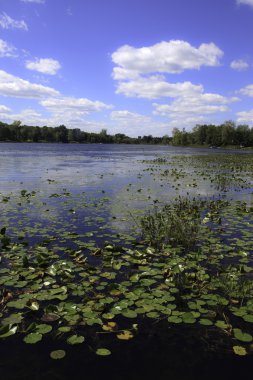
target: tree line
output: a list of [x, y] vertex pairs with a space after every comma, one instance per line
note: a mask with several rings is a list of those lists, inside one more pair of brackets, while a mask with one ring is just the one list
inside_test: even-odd
[[172, 144], [175, 145], [185, 146], [190, 145], [199, 145], [217, 147], [224, 146], [253, 147], [253, 128], [251, 128], [247, 125], [243, 124], [237, 126], [233, 121], [227, 121], [220, 125], [205, 124], [201, 125], [196, 125], [191, 132], [188, 132], [184, 129], [180, 130], [177, 128], [173, 128], [172, 139]]
[[134, 144], [160, 144], [167, 145], [169, 144], [183, 146], [194, 145], [218, 147], [221, 146], [235, 146], [246, 147], [253, 146], [253, 129], [244, 124], [240, 125], [236, 125], [233, 121], [227, 121], [220, 125], [207, 124], [197, 125], [189, 132], [184, 129], [180, 130], [177, 128], [173, 128], [172, 137], [165, 135], [162, 137], [154, 137], [151, 135], [138, 136], [137, 138], [130, 137], [122, 133], [118, 133], [114, 135], [108, 134], [106, 129], [102, 129], [99, 133], [81, 131], [79, 128], [69, 129], [64, 125], [54, 127], [42, 126], [44, 127], [34, 126], [22, 125], [21, 121], [15, 121], [11, 124], [0, 122], [0, 142], [37, 142], [60, 143], [81, 143]]
[[11, 124], [0, 122], [0, 141], [5, 142], [37, 142], [60, 143], [113, 143], [122, 144], [120, 143], [129, 144], [169, 144], [171, 140], [167, 135], [160, 137], [153, 137], [152, 135], [142, 136], [135, 138], [130, 137], [122, 133], [118, 133], [113, 135], [108, 134], [106, 129], [102, 129], [99, 133], [87, 132], [81, 130], [77, 128], [73, 129], [69, 129], [64, 125], [54, 127], [42, 126], [44, 127], [23, 125], [20, 121], [16, 121]]

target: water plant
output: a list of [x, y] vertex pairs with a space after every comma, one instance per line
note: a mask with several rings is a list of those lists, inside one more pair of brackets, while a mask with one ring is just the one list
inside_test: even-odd
[[[84, 192], [62, 188], [53, 180], [49, 180], [46, 192], [22, 190], [18, 194], [2, 196], [2, 211], [0, 287], [0, 338], [2, 342], [9, 338], [21, 339], [26, 345], [41, 344], [52, 337], [58, 343], [49, 356], [53, 359], [63, 359], [68, 351], [67, 346], [87, 346], [97, 356], [109, 356], [114, 353], [110, 342], [132, 342], [140, 337], [143, 326], [150, 320], [150, 334], [153, 327], [165, 322], [174, 335], [179, 334], [181, 328], [200, 332], [205, 338], [208, 348], [212, 339], [216, 350], [227, 350], [237, 355], [244, 355], [252, 353], [253, 290], [252, 285], [252, 205], [249, 200], [235, 201], [229, 197], [238, 183], [244, 184], [240, 179], [250, 181], [252, 162], [247, 156], [244, 168], [236, 158], [226, 156], [220, 168], [221, 159], [215, 156], [178, 157], [170, 159], [163, 158], [150, 162], [143, 162], [143, 171], [135, 181], [119, 194], [126, 197], [124, 207], [120, 208], [119, 196], [113, 203], [114, 194], [105, 196], [103, 188]], [[210, 196], [206, 193], [197, 196], [201, 181], [208, 182], [213, 189], [216, 168], [229, 171], [232, 166], [236, 186], [226, 184], [225, 199], [221, 188]], [[160, 191], [162, 184], [164, 189], [158, 195], [142, 183], [144, 175]], [[139, 237], [139, 226], [143, 235]]]
[[166, 244], [170, 244], [174, 246], [180, 245], [186, 248], [193, 246], [196, 241], [199, 231], [201, 223], [201, 211], [203, 208], [202, 201], [199, 200], [179, 197], [173, 203], [166, 205], [160, 210], [156, 207], [145, 216], [141, 220], [142, 233], [145, 240], [153, 246], [159, 249], [163, 247]]

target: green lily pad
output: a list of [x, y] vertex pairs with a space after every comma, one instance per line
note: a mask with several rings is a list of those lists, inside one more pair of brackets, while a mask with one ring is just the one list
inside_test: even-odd
[[27, 335], [23, 340], [25, 343], [30, 344], [34, 344], [42, 340], [43, 335], [39, 333], [31, 333]]
[[100, 356], [107, 356], [111, 355], [111, 351], [108, 349], [104, 348], [100, 348], [96, 350], [96, 354]]
[[211, 320], [202, 318], [202, 319], [199, 320], [199, 323], [202, 325], [209, 326], [213, 325], [213, 322]]
[[128, 330], [125, 330], [121, 332], [122, 333], [117, 334], [117, 338], [121, 340], [129, 340], [133, 338], [134, 336], [132, 332]]
[[134, 311], [132, 310], [124, 310], [122, 313], [123, 316], [127, 318], [136, 318], [138, 314]]
[[52, 326], [45, 324], [39, 324], [41, 325], [37, 325], [36, 328], [36, 332], [40, 334], [46, 334], [52, 331]]
[[67, 326], [62, 326], [58, 328], [58, 331], [65, 333], [71, 331], [71, 327]]
[[225, 322], [221, 320], [219, 320], [215, 322], [215, 326], [217, 326], [217, 327], [225, 330], [225, 329], [229, 328], [229, 325]]
[[196, 317], [195, 319], [193, 313], [189, 312], [185, 312], [187, 313], [182, 314], [182, 319], [184, 323], [190, 324], [194, 324], [196, 321]]
[[13, 307], [17, 309], [24, 309], [26, 306], [27, 300], [23, 299], [24, 300], [20, 299], [19, 300], [11, 301], [7, 303], [8, 308], [9, 307]]
[[246, 343], [251, 342], [253, 339], [252, 335], [251, 335], [247, 333], [242, 332], [242, 331], [243, 330], [235, 328], [237, 329], [233, 329], [234, 336], [236, 339]]
[[0, 329], [0, 338], [6, 338], [10, 336], [15, 334], [17, 331], [17, 326], [12, 326], [11, 324], [6, 326], [5, 326]]
[[168, 318], [168, 322], [179, 324], [182, 323], [182, 318], [181, 318], [177, 316], [169, 316]]
[[66, 356], [66, 352], [63, 350], [54, 350], [56, 351], [52, 351], [50, 354], [50, 357], [55, 360], [58, 360], [64, 358]]
[[2, 321], [2, 324], [5, 325], [12, 325], [21, 323], [24, 317], [23, 316], [21, 313], [16, 313], [18, 314], [12, 314], [10, 315]]
[[246, 322], [253, 323], [253, 315], [251, 314], [247, 314], [243, 316], [243, 320]]
[[67, 339], [67, 343], [71, 344], [72, 345], [80, 344], [84, 342], [85, 338], [83, 336], [77, 335], [73, 335]]
[[110, 313], [105, 313], [101, 316], [105, 319], [109, 319], [109, 320], [114, 318], [116, 316], [114, 314]]
[[233, 346], [233, 350], [236, 355], [243, 356], [247, 355], [247, 352], [245, 348], [241, 346]]

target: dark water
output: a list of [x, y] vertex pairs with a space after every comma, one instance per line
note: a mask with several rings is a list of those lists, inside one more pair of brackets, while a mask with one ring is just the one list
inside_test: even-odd
[[[61, 199], [52, 198], [50, 205], [53, 210], [50, 219], [46, 217], [36, 203], [29, 205], [29, 212], [25, 215], [34, 223], [40, 221], [42, 225], [50, 225], [54, 219], [67, 219], [69, 224], [81, 231], [81, 221], [85, 217], [94, 218], [100, 211], [106, 222], [106, 234], [125, 232], [130, 226], [127, 217], [129, 210], [144, 209], [152, 205], [155, 198], [165, 202], [179, 194], [186, 194], [186, 189], [176, 190], [157, 181], [143, 171], [147, 166], [142, 160], [152, 160], [159, 156], [170, 157], [176, 156], [191, 157], [195, 155], [226, 155], [227, 151], [219, 150], [148, 146], [124, 145], [96, 145], [22, 144], [0, 144], [0, 193], [4, 196], [11, 193], [15, 197], [22, 189], [38, 191], [38, 199], [45, 200], [52, 194], [67, 191], [77, 195], [85, 193], [86, 199], [92, 199], [84, 211], [77, 213], [73, 216], [67, 216]], [[97, 357], [91, 348], [90, 342], [74, 347], [67, 346], [67, 355], [65, 359], [57, 361], [50, 360], [49, 351], [65, 348], [57, 337], [48, 338], [35, 345], [26, 345], [15, 337], [0, 341], [0, 380], [85, 379], [162, 379], [232, 379], [249, 378], [253, 372], [253, 357], [237, 357], [231, 353], [215, 351], [216, 342], [207, 341], [204, 336], [196, 331], [182, 327], [180, 332], [169, 329], [167, 324], [143, 321], [137, 338], [128, 342], [111, 342], [112, 355], [108, 357]], [[202, 183], [198, 189], [200, 196], [213, 197], [218, 193], [209, 183]], [[110, 199], [100, 210], [93, 204], [105, 196]], [[2, 209], [1, 224], [8, 211], [9, 204], [1, 204]], [[81, 200], [72, 195], [67, 208], [75, 207], [75, 202]], [[246, 190], [240, 196], [247, 199], [252, 196], [252, 191]], [[96, 230], [96, 221], [84, 230], [84, 232]], [[14, 216], [12, 222], [14, 228], [18, 213], [10, 209]], [[115, 222], [111, 217], [119, 214], [123, 219]], [[247, 152], [230, 151], [229, 154], [247, 154]], [[195, 189], [187, 188], [188, 193], [196, 193]], [[98, 240], [103, 241], [103, 233]]]
[[[97, 357], [89, 346], [89, 342], [76, 346], [66, 347], [56, 339], [50, 339], [44, 338], [42, 342], [35, 345], [25, 345], [14, 338], [7, 342], [1, 342], [0, 348], [1, 352], [0, 367], [1, 379], [8, 380], [46, 380], [88, 379], [92, 380], [107, 379], [137, 380], [144, 379], [174, 380], [215, 379], [240, 379], [246, 377], [250, 378], [253, 368], [252, 357], [240, 357], [224, 352], [218, 352], [212, 351], [213, 347], [193, 330], [188, 331], [183, 327], [181, 333], [171, 331], [166, 327], [161, 325], [156, 327], [146, 325], [140, 332], [135, 340], [127, 342], [114, 342], [109, 347], [114, 351], [110, 357]], [[62, 360], [52, 360], [49, 356], [49, 350], [67, 348], [67, 356]]]

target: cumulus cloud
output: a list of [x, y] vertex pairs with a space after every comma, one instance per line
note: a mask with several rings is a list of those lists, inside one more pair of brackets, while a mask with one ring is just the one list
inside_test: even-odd
[[253, 108], [252, 110], [246, 111], [242, 111], [237, 113], [237, 123], [243, 123], [248, 124], [252, 126], [253, 124]]
[[151, 117], [142, 114], [131, 112], [127, 110], [120, 110], [111, 112], [110, 119], [116, 124], [112, 128], [114, 133], [124, 133], [130, 136], [154, 134], [156, 136], [160, 135], [160, 136], [164, 135], [168, 133], [168, 123], [163, 123], [155, 120]]
[[42, 126], [46, 125], [50, 127], [55, 127], [63, 124], [70, 128], [79, 128], [82, 130], [93, 132], [100, 132], [104, 128], [108, 129], [108, 126], [103, 123], [98, 121], [86, 120], [80, 116], [73, 115], [73, 113], [65, 112], [60, 113], [62, 114], [54, 114], [48, 117], [44, 113], [39, 111], [32, 108], [28, 108], [24, 109], [19, 112], [14, 112], [7, 107], [0, 105], [0, 116], [2, 121], [8, 122], [12, 122], [16, 120], [21, 120], [23, 124], [43, 127]]
[[214, 43], [203, 43], [197, 48], [182, 40], [172, 40], [167, 42], [163, 41], [154, 45], [147, 47], [136, 48], [128, 45], [125, 45], [116, 50], [112, 55], [112, 61], [117, 65], [113, 70], [113, 75], [114, 79], [119, 80], [132, 79], [137, 77], [141, 74], [155, 73], [180, 73], [188, 69], [200, 69], [201, 66], [218, 66], [223, 53]]
[[201, 93], [203, 89], [202, 85], [195, 85], [188, 81], [187, 82], [171, 83], [167, 82], [164, 76], [158, 75], [155, 75], [147, 77], [138, 77], [137, 79], [124, 82], [119, 82], [117, 88], [116, 93], [123, 94], [128, 97], [133, 97], [151, 99], [156, 99], [162, 97], [169, 97], [173, 98], [181, 96], [185, 96], [194, 94]]
[[144, 123], [142, 122], [149, 123], [151, 119], [151, 118], [145, 115], [139, 114], [140, 113], [135, 113], [125, 110], [121, 110], [117, 111], [113, 111], [110, 116], [111, 118], [111, 120], [119, 122], [122, 124], [136, 123]]
[[112, 106], [99, 101], [92, 101], [88, 99], [84, 98], [63, 97], [59, 98], [49, 98], [41, 101], [40, 104], [44, 107], [50, 112], [56, 114], [68, 114], [78, 116], [84, 116], [89, 114], [93, 112], [99, 112], [103, 110], [112, 108]]
[[0, 69], [0, 95], [4, 96], [8, 96], [20, 98], [39, 99], [51, 96], [55, 96], [60, 95], [58, 91], [50, 87], [44, 86], [40, 84], [36, 84], [20, 78], [6, 72]]
[[11, 111], [11, 109], [4, 105], [0, 105], [0, 114], [7, 113]]
[[245, 87], [241, 89], [240, 90], [239, 92], [244, 95], [251, 97], [253, 97], [253, 84], [249, 84], [251, 85], [248, 85]]
[[0, 15], [0, 27], [2, 27], [4, 29], [17, 29], [28, 30], [28, 27], [24, 20], [20, 20], [22, 21], [12, 19], [11, 17], [4, 12]]
[[57, 72], [61, 67], [60, 63], [58, 61], [51, 58], [40, 58], [42, 59], [37, 59], [34, 61], [26, 61], [26, 68], [32, 70], [34, 70], [40, 72], [44, 74], [55, 75]]
[[237, 0], [237, 4], [243, 4], [248, 5], [253, 7], [253, 0]]
[[5, 41], [1, 39], [0, 40], [0, 57], [14, 57], [15, 55], [16, 48], [12, 45]]
[[155, 109], [153, 114], [167, 117], [176, 125], [177, 124], [183, 126], [192, 126], [198, 122], [202, 122], [208, 117], [229, 111], [228, 104], [235, 102], [240, 100], [236, 97], [228, 98], [218, 94], [206, 93], [199, 93], [201, 94], [196, 94], [189, 97], [180, 97], [176, 99], [170, 104], [160, 104], [154, 103], [153, 105]]
[[0, 96], [9, 96], [26, 99], [34, 99], [39, 101], [40, 110], [28, 108], [16, 113], [4, 106], [0, 106], [0, 112], [1, 120], [12, 121], [17, 119], [28, 125], [37, 125], [41, 126], [46, 125], [54, 127], [61, 124], [64, 124], [70, 128], [86, 128], [91, 131], [94, 130], [99, 131], [103, 128], [107, 128], [104, 123], [86, 120], [87, 116], [93, 113], [111, 109], [112, 105], [106, 104], [100, 101], [93, 101], [86, 98], [81, 98], [65, 97], [56, 90], [50, 87], [39, 84], [33, 83], [10, 74], [0, 69]]
[[131, 46], [125, 45], [120, 48], [112, 54], [112, 59], [116, 66], [113, 71], [113, 77], [117, 81], [116, 93], [131, 97], [150, 99], [170, 98], [175, 99], [169, 104], [154, 104], [155, 109], [154, 114], [167, 117], [172, 125], [178, 121], [191, 122], [198, 120], [202, 120], [204, 116], [228, 111], [228, 105], [232, 100], [217, 94], [212, 94], [204, 93], [204, 87], [200, 84], [194, 84], [189, 81], [177, 82], [168, 81], [164, 74], [178, 74], [188, 69], [199, 69], [203, 66], [219, 66], [223, 53], [214, 43], [203, 43], [199, 47], [195, 47], [185, 41], [179, 40], [172, 40], [168, 42], [161, 42], [149, 47], [135, 48]]
[[249, 64], [245, 61], [241, 59], [237, 59], [239, 60], [233, 60], [230, 65], [231, 68], [238, 71], [242, 71], [247, 69], [249, 68]]

